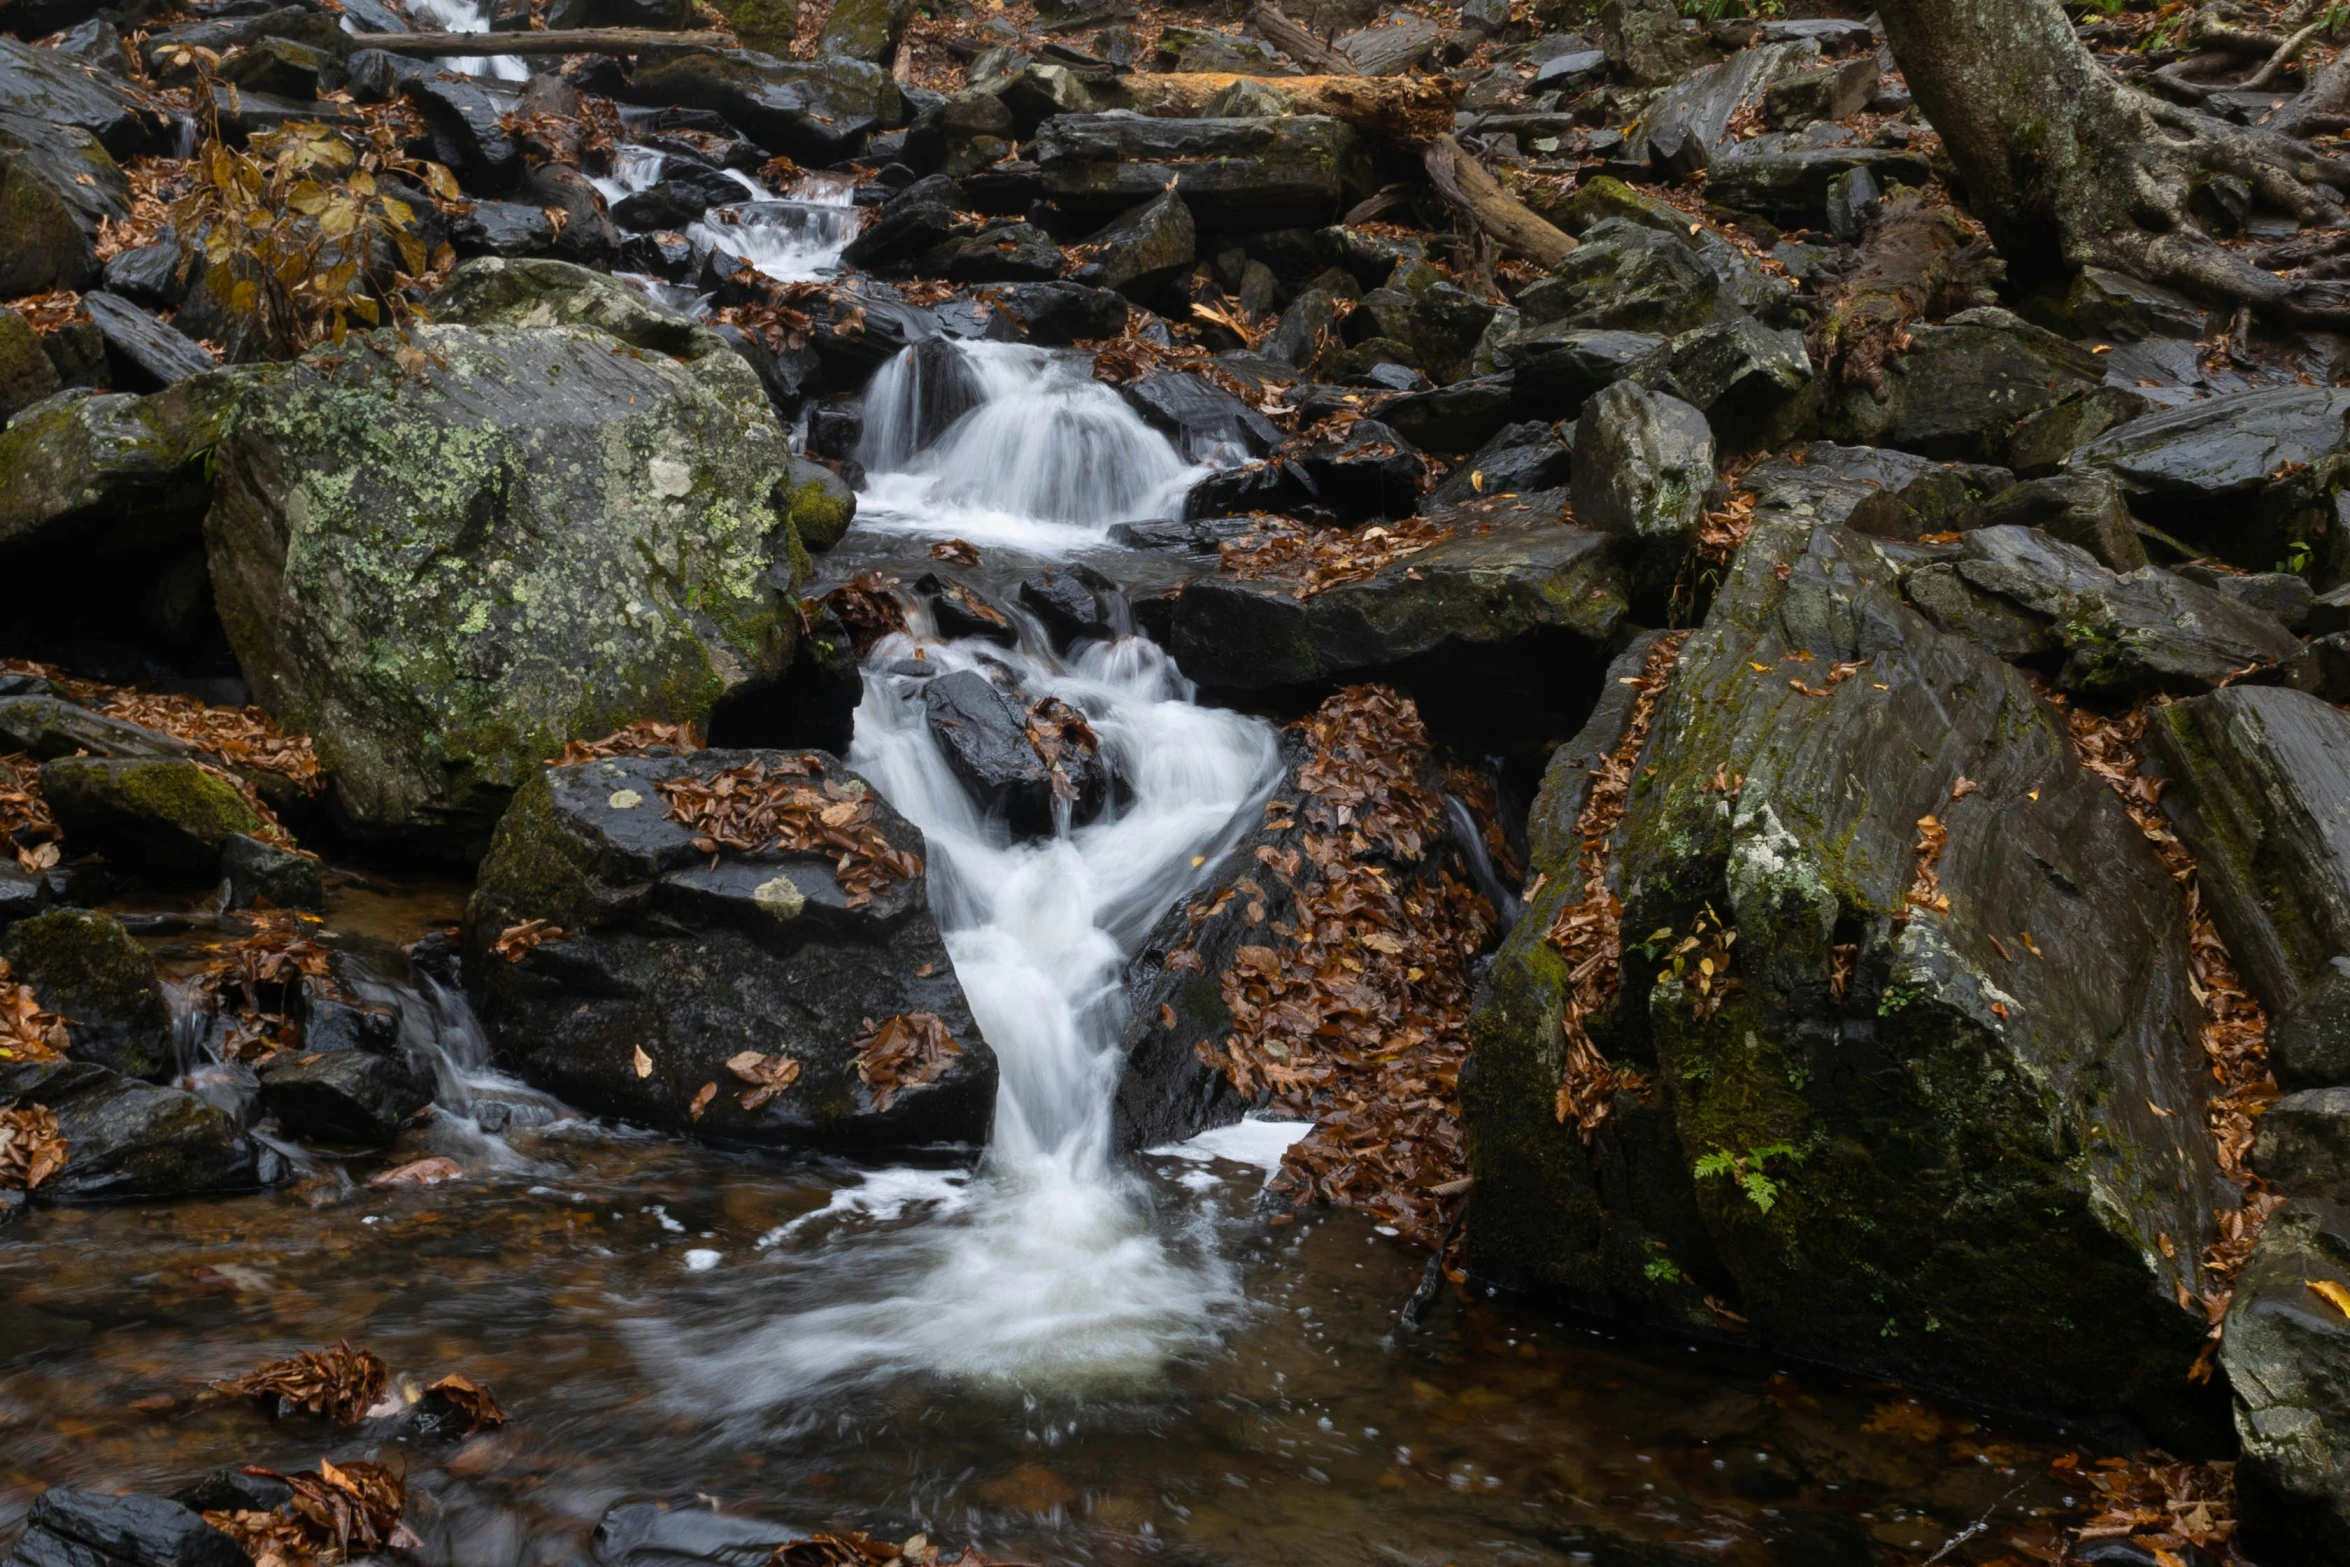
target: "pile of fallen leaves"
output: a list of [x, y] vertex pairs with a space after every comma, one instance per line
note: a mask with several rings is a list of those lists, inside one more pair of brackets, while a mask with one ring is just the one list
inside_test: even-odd
[[934, 1013], [922, 1011], [894, 1016], [878, 1024], [865, 1018], [860, 1035], [854, 1041], [857, 1075], [871, 1093], [875, 1112], [887, 1111], [902, 1091], [936, 1081], [962, 1052], [943, 1020]]
[[820, 602], [836, 616], [849, 633], [855, 654], [862, 660], [883, 637], [907, 631], [905, 608], [894, 592], [898, 579], [878, 571], [867, 571], [823, 596]]
[[597, 740], [569, 740], [557, 757], [548, 760], [547, 766], [562, 766], [626, 756], [687, 754], [704, 749], [706, 745], [693, 724], [644, 719], [636, 722]]
[[292, 1014], [302, 993], [330, 994], [329, 951], [309, 934], [317, 919], [291, 911], [254, 909], [240, 915], [253, 927], [244, 937], [210, 945], [207, 963], [199, 978], [200, 992], [209, 1010], [234, 1020], [223, 1051], [234, 1060], [257, 1061], [298, 1044], [299, 1026]]
[[693, 831], [696, 851], [714, 856], [726, 849], [752, 856], [815, 854], [832, 861], [833, 874], [850, 908], [862, 907], [892, 882], [918, 877], [924, 868], [918, 855], [892, 847], [876, 822], [876, 801], [870, 790], [825, 779], [821, 762], [812, 757], [786, 756], [772, 760], [762, 759], [706, 777], [687, 776], [661, 782], [656, 787], [666, 800], [668, 816]]
[[1284, 430], [1294, 429], [1295, 413], [1283, 395], [1284, 387], [1275, 381], [1258, 384], [1240, 378], [1200, 345], [1185, 342], [1159, 343], [1137, 330], [1149, 317], [1137, 308], [1130, 308], [1126, 332], [1114, 339], [1080, 341], [1074, 346], [1094, 354], [1096, 379], [1115, 385], [1135, 381], [1153, 373], [1173, 371], [1196, 375], [1259, 412]]
[[62, 832], [52, 816], [41, 793], [38, 780], [39, 764], [20, 752], [0, 757], [0, 845], [12, 851], [21, 868], [34, 875], [57, 864], [61, 856]]
[[277, 1510], [216, 1510], [202, 1514], [206, 1522], [230, 1536], [258, 1567], [324, 1567], [388, 1550], [414, 1550], [423, 1543], [404, 1523], [405, 1493], [403, 1477], [381, 1464], [356, 1460], [338, 1464], [322, 1459], [315, 1472], [282, 1473], [257, 1466], [245, 1466], [244, 1474], [282, 1482], [292, 1490], [291, 1499]]
[[490, 950], [493, 955], [509, 963], [519, 963], [532, 951], [546, 942], [568, 940], [572, 933], [544, 918], [531, 918], [505, 928], [492, 943]]
[[54, 1112], [45, 1106], [19, 1103], [0, 1111], [0, 1190], [32, 1190], [64, 1166], [69, 1152]]
[[[1265, 921], [1266, 943], [1241, 946], [1219, 983], [1234, 1029], [1220, 1045], [1200, 1041], [1196, 1052], [1247, 1096], [1267, 1089], [1274, 1104], [1317, 1122], [1314, 1131], [1290, 1148], [1274, 1185], [1300, 1203], [1319, 1200], [1368, 1211], [1420, 1245], [1440, 1246], [1467, 1185], [1457, 1100], [1457, 1077], [1467, 1052], [1472, 963], [1494, 927], [1491, 906], [1448, 872], [1418, 872], [1443, 824], [1443, 799], [1418, 776], [1429, 746], [1415, 706], [1386, 687], [1359, 686], [1334, 695], [1301, 727], [1313, 757], [1299, 772], [1299, 801], [1270, 804], [1268, 827], [1309, 826], [1294, 850], [1258, 849], [1259, 864], [1294, 893], [1294, 922]], [[1246, 876], [1218, 899], [1249, 893], [1251, 923], [1261, 923], [1262, 887]]]
[[2279, 1092], [2268, 1067], [2266, 1012], [2247, 991], [2202, 900], [2193, 857], [2171, 831], [2159, 805], [2162, 781], [2145, 775], [2139, 762], [2146, 717], [2144, 710], [2116, 718], [2070, 708], [2068, 722], [2084, 766], [2112, 788], [2180, 890], [2188, 918], [2192, 987], [2205, 1015], [2200, 1037], [2217, 1089], [2209, 1101], [2208, 1124], [2222, 1173], [2243, 1192], [2242, 1206], [2219, 1215], [2221, 1235], [2200, 1260], [2208, 1282], [2197, 1297], [2211, 1325], [2210, 1338], [2196, 1368], [2198, 1379], [2208, 1377], [2237, 1272], [2247, 1259], [2269, 1213], [2283, 1200], [2248, 1165], [2259, 1117]]
[[299, 1411], [324, 1416], [343, 1426], [357, 1425], [382, 1398], [389, 1384], [388, 1366], [370, 1350], [355, 1350], [345, 1341], [332, 1348], [300, 1352], [219, 1384], [221, 1391], [274, 1403], [280, 1413]]
[[1381, 569], [1453, 537], [1453, 527], [1414, 517], [1357, 530], [1311, 527], [1286, 518], [1269, 517], [1253, 524], [1245, 536], [1219, 545], [1219, 570], [1244, 580], [1269, 580], [1288, 588], [1292, 597], [1301, 601], [1343, 584], [1367, 579]]
[[1025, 727], [1026, 737], [1048, 770], [1052, 794], [1059, 799], [1074, 800], [1079, 792], [1068, 763], [1098, 756], [1100, 748], [1098, 736], [1082, 714], [1059, 698], [1047, 696], [1033, 704], [1028, 711]]
[[2082, 1485], [2092, 1493], [2097, 1511], [2085, 1522], [2068, 1530], [2076, 1544], [2124, 1538], [2146, 1549], [2149, 1560], [2182, 1561], [2181, 1553], [2192, 1546], [2236, 1567], [2250, 1567], [2234, 1543], [2236, 1503], [2232, 1462], [2183, 1463], [2156, 1449], [2127, 1458], [2105, 1458], [2084, 1465], [2078, 1454], [2067, 1454], [2053, 1461], [2050, 1472], [2062, 1483]]
[[15, 981], [6, 959], [0, 959], [0, 1061], [20, 1063], [62, 1059], [68, 1045], [67, 1018], [41, 1010], [31, 986]]
[[899, 1545], [877, 1540], [861, 1530], [838, 1534], [823, 1533], [777, 1546], [765, 1567], [1030, 1567], [1026, 1564], [994, 1558], [970, 1546], [951, 1558], [920, 1533]]
[[[1545, 938], [1569, 965], [1569, 989], [1561, 1022], [1565, 1043], [1563, 1074], [1556, 1093], [1555, 1114], [1560, 1123], [1572, 1120], [1587, 1142], [1607, 1117], [1618, 1090], [1646, 1091], [1646, 1079], [1636, 1071], [1611, 1064], [1589, 1036], [1588, 1021], [1612, 1004], [1620, 982], [1622, 905], [1609, 884], [1611, 840], [1624, 815], [1639, 756], [1646, 745], [1671, 672], [1688, 634], [1680, 633], [1657, 638], [1633, 682], [1637, 695], [1621, 741], [1598, 766], [1575, 827], [1583, 897], [1561, 909]], [[1528, 888], [1529, 901], [1540, 887]]]

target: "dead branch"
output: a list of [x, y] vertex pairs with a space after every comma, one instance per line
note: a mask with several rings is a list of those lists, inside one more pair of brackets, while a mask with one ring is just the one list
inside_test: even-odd
[[1502, 188], [1450, 133], [1435, 136], [1426, 146], [1423, 160], [1438, 194], [1505, 249], [1547, 268], [1555, 266], [1577, 247], [1575, 240], [1531, 211]]

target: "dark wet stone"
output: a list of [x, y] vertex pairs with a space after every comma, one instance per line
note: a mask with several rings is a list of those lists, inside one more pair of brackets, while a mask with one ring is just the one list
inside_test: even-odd
[[49, 890], [44, 879], [23, 870], [13, 862], [0, 862], [0, 931], [42, 913], [50, 904]]
[[1536, 420], [1505, 426], [1425, 497], [1420, 510], [1432, 512], [1483, 497], [1565, 489], [1573, 471], [1567, 438], [1553, 425]]
[[1987, 495], [2012, 493], [2014, 476], [2006, 470], [1985, 465], [1939, 462], [1899, 450], [1815, 442], [1800, 452], [1801, 461], [1777, 457], [1757, 464], [1742, 475], [1739, 487], [1756, 494], [1756, 515], [1806, 519], [1841, 524], [1878, 537], [1902, 539], [1969, 526], [1959, 519]]
[[1927, 159], [1908, 150], [1852, 146], [1822, 147], [1802, 145], [1799, 138], [1774, 135], [1741, 145], [1735, 152], [1717, 157], [1708, 174], [1707, 198], [1744, 212], [1753, 212], [1783, 223], [1828, 222], [1837, 181], [1862, 172], [1880, 189], [1894, 184], [1920, 186], [1928, 176]]
[[622, 102], [650, 106], [674, 106], [715, 111], [751, 142], [819, 168], [843, 158], [869, 131], [902, 121], [904, 101], [886, 69], [858, 60], [785, 61], [753, 50], [685, 52], [641, 59], [627, 81], [615, 89]]
[[2012, 485], [1959, 512], [1949, 526], [1962, 531], [2005, 526], [2035, 527], [2052, 538], [2081, 547], [2113, 571], [2129, 572], [2150, 563], [2120, 486], [2108, 475], [2093, 471], [2060, 474]]
[[1746, 149], [1731, 138], [1730, 121], [1742, 109], [1761, 111], [1767, 86], [1774, 78], [1818, 59], [1817, 47], [1801, 41], [1747, 49], [1674, 82], [1653, 99], [1627, 134], [1626, 158], [1649, 163], [1660, 179], [1682, 179]]
[[1676, 574], [1693, 540], [1714, 485], [1714, 440], [1702, 412], [1677, 398], [1647, 391], [1630, 382], [1616, 382], [1587, 402], [1575, 425], [1572, 459], [1576, 516], [1580, 525], [1617, 538], [1632, 568], [1636, 593], [1660, 594]]
[[261, 819], [230, 782], [188, 760], [165, 758], [64, 757], [43, 764], [40, 785], [54, 817], [78, 851], [104, 853], [119, 869], [169, 879], [209, 881], [217, 874], [223, 849], [231, 838], [261, 830]]
[[1019, 589], [1020, 602], [1044, 625], [1056, 648], [1064, 649], [1085, 639], [1108, 640], [1118, 635], [1116, 608], [1118, 593], [1116, 584], [1089, 568], [1080, 564], [1045, 570], [1022, 580]]
[[228, 840], [220, 853], [221, 872], [227, 888], [227, 908], [246, 909], [262, 902], [279, 909], [324, 909], [325, 899], [322, 868], [317, 858], [271, 844], [254, 837], [239, 835]]
[[2320, 1197], [2292, 1201], [2270, 1215], [2248, 1262], [2237, 1277], [2220, 1347], [2220, 1363], [2234, 1396], [2235, 1428], [2242, 1448], [2236, 1473], [2243, 1544], [2263, 1561], [2320, 1563], [2350, 1558], [2350, 1423], [2340, 1391], [2350, 1384], [2350, 1319], [2311, 1290], [2312, 1280], [2350, 1289], [2350, 1212]]
[[956, 194], [953, 182], [943, 175], [933, 175], [903, 189], [883, 204], [866, 227], [843, 251], [844, 263], [868, 268], [904, 260], [927, 250], [949, 237], [956, 230]]
[[2010, 464], [2013, 435], [2019, 423], [2068, 401], [2099, 393], [2105, 374], [2100, 360], [2087, 349], [1998, 308], [1964, 310], [1941, 324], [1915, 328], [1909, 349], [1889, 364], [1880, 389], [1849, 388], [1840, 405], [1826, 410], [1829, 433], [1839, 440], [1903, 448], [1936, 458]]
[[[720, 856], [717, 865], [665, 811], [658, 783], [689, 773], [702, 776], [782, 754], [716, 749], [679, 757], [638, 757], [549, 769], [520, 792], [493, 842], [468, 919], [466, 971], [497, 1052], [532, 1081], [586, 1109], [724, 1142], [849, 1150], [983, 1143], [992, 1117], [997, 1071], [954, 976], [919, 876], [880, 887], [869, 903], [851, 909], [826, 855]], [[879, 1110], [854, 1069], [862, 1023], [919, 1011], [936, 1013], [962, 1048], [944, 1074]], [[749, 1086], [724, 1064], [743, 1051], [792, 1057], [802, 1068], [796, 1084], [759, 1107], [739, 1103]], [[547, 918], [573, 935], [542, 944], [512, 964], [488, 950], [501, 931], [528, 918]], [[921, 855], [921, 833], [878, 799], [875, 822], [894, 848]], [[795, 752], [819, 763], [827, 780], [851, 791], [870, 787], [828, 755]], [[707, 1084], [717, 1085], [697, 1119], [692, 1104]]]
[[490, 195], [510, 190], [524, 170], [524, 150], [519, 140], [505, 127], [504, 120], [517, 107], [514, 93], [485, 85], [481, 79], [440, 72], [402, 82], [402, 95], [421, 112], [438, 161], [446, 164], [469, 194]]
[[17, 982], [31, 986], [43, 1009], [66, 1017], [69, 1059], [94, 1063], [131, 1077], [159, 1076], [171, 1063], [171, 1019], [153, 961], [119, 921], [107, 915], [78, 909], [60, 909], [13, 923], [0, 941], [0, 950]]
[[1123, 329], [1129, 304], [1117, 291], [1068, 282], [1009, 284], [990, 290], [998, 311], [1016, 321], [1026, 341], [1043, 347], [1065, 346], [1078, 341], [1116, 337]]
[[2350, 955], [2337, 955], [2303, 981], [2297, 1001], [2272, 1016], [2268, 1041], [2270, 1066], [2279, 1084], [2288, 1091], [2350, 1085]]
[[1219, 457], [1264, 457], [1282, 442], [1281, 431], [1258, 411], [1204, 377], [1175, 371], [1156, 371], [1118, 387], [1119, 393], [1144, 421], [1170, 438], [1189, 461], [1204, 461]]
[[2290, 1092], [2270, 1104], [2262, 1113], [2252, 1160], [2253, 1168], [2282, 1192], [2293, 1196], [2322, 1197], [2335, 1202], [2350, 1202], [2350, 1086], [2335, 1086]]
[[1275, 119], [1184, 120], [1098, 114], [1061, 116], [1045, 124], [1029, 145], [1046, 194], [1066, 209], [1105, 215], [1156, 200], [1171, 182], [1200, 228], [1225, 234], [1331, 222], [1372, 187], [1368, 146], [1352, 128], [1332, 118], [1308, 115]]
[[75, 131], [95, 138], [117, 160], [147, 154], [168, 155], [174, 150], [175, 126], [167, 115], [144, 106], [129, 85], [59, 51], [32, 47], [13, 38], [0, 36], [0, 116], [50, 135]]
[[1696, 329], [1672, 340], [1668, 382], [1681, 398], [1704, 414], [1723, 450], [1742, 451], [1783, 444], [1813, 411], [1813, 372], [1800, 331], [1771, 329], [1748, 315]]
[[1470, 372], [1473, 349], [1495, 316], [1496, 306], [1451, 282], [1445, 274], [1422, 260], [1401, 261], [1383, 285], [1364, 294], [1359, 306], [1376, 325], [1378, 335], [1403, 343], [1413, 352], [1413, 364], [1439, 383], [1453, 381]]
[[549, 255], [556, 247], [556, 229], [544, 209], [523, 201], [482, 200], [471, 202], [471, 210], [453, 217], [448, 234], [452, 248], [465, 260], [478, 257], [523, 258]]
[[233, 1540], [203, 1521], [197, 1512], [177, 1502], [154, 1497], [113, 1495], [58, 1486], [43, 1492], [34, 1502], [24, 1532], [7, 1560], [15, 1567], [241, 1567], [247, 1558]]
[[2206, 565], [2190, 564], [2178, 568], [2179, 574], [2277, 620], [2289, 630], [2301, 631], [2312, 613], [2316, 597], [2306, 578], [2289, 572], [2223, 572]]
[[52, 695], [0, 695], [0, 746], [41, 761], [84, 754], [102, 757], [184, 757], [193, 754], [193, 748], [177, 738], [127, 721], [110, 717]]
[[976, 590], [935, 573], [927, 573], [915, 583], [916, 590], [927, 596], [939, 634], [948, 638], [981, 638], [1007, 647], [1017, 645], [1019, 632], [1005, 613]]
[[282, 1052], [259, 1070], [261, 1102], [294, 1135], [330, 1142], [366, 1145], [388, 1144], [432, 1098], [432, 1082], [397, 1056], [358, 1049], [314, 1049], [307, 1040], [302, 1050]]
[[1108, 534], [1110, 542], [1132, 549], [1180, 551], [1214, 556], [1222, 543], [1245, 536], [1258, 519], [1240, 516], [1186, 520], [1158, 520], [1113, 525]]
[[964, 283], [1045, 282], [1057, 279], [1067, 264], [1067, 257], [1048, 235], [1024, 221], [993, 226], [976, 233], [950, 236], [915, 259], [915, 269], [921, 276], [933, 276]]
[[188, 1093], [128, 1078], [91, 1063], [69, 1062], [0, 1066], [0, 1099], [19, 1099], [46, 1106], [56, 1114], [69, 1151], [68, 1164], [34, 1192], [35, 1201], [122, 1200], [182, 1197], [252, 1190], [282, 1177], [283, 1161], [250, 1139], [224, 1111]]
[[125, 298], [102, 290], [84, 294], [81, 303], [104, 338], [116, 390], [149, 393], [216, 367], [214, 359], [198, 343]]
[[680, 159], [665, 159], [660, 180], [647, 188], [632, 193], [612, 205], [611, 217], [625, 228], [638, 231], [681, 229], [701, 219], [707, 208], [734, 204], [745, 199], [744, 187], [721, 170]]
[[[1055, 831], [1053, 776], [1027, 734], [1027, 711], [1022, 698], [1001, 689], [977, 670], [962, 670], [929, 682], [922, 691], [929, 728], [966, 791], [988, 817], [1005, 821], [1015, 837], [1049, 836]], [[1097, 816], [1109, 801], [1111, 779], [1103, 757], [1080, 755], [1063, 760], [1075, 796], [1069, 801], [1071, 825], [1081, 825]]]
[[1625, 218], [1608, 218], [1587, 230], [1582, 243], [1544, 279], [1519, 292], [1517, 305], [1525, 322], [1560, 327], [1674, 334], [1700, 327], [1716, 316], [1721, 297], [1720, 278], [1686, 239]]
[[1193, 213], [1177, 189], [1170, 188], [1109, 222], [1083, 241], [1091, 258], [1076, 275], [1076, 280], [1087, 285], [1113, 289], [1131, 299], [1143, 300], [1191, 268], [1196, 258], [1196, 230]]

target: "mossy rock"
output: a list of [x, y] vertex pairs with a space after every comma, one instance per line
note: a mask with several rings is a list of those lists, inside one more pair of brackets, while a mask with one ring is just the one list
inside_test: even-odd
[[0, 948], [15, 981], [30, 986], [43, 1009], [68, 1018], [68, 1056], [135, 1077], [154, 1077], [170, 1067], [171, 1019], [153, 961], [119, 921], [105, 914], [77, 909], [60, 909], [10, 925]]
[[716, 0], [717, 7], [746, 48], [778, 56], [788, 55], [797, 33], [798, 7], [795, 0]]
[[354, 339], [253, 379], [218, 458], [219, 488], [205, 531], [220, 616], [258, 698], [290, 729], [313, 735], [343, 816], [360, 833], [404, 837], [451, 856], [477, 857], [512, 792], [570, 739], [604, 734], [641, 718], [705, 723], [717, 702], [788, 667], [796, 630], [792, 527], [773, 502], [793, 471], [785, 435], [739, 359], [714, 350], [689, 362], [580, 325], [435, 325]]
[[912, 12], [911, 0], [836, 0], [826, 18], [816, 43], [819, 57], [855, 60], [879, 64], [887, 64]]
[[234, 837], [260, 834], [266, 825], [234, 785], [218, 774], [184, 758], [74, 756], [44, 763], [40, 776], [41, 791], [66, 838], [78, 852], [100, 852], [123, 871], [177, 881], [206, 881], [218, 876], [222, 851]]

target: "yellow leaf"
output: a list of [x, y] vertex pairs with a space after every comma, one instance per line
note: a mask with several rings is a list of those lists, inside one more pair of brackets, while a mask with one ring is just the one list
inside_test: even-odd
[[2312, 1279], [2306, 1281], [2309, 1289], [2325, 1300], [2346, 1316], [2350, 1316], [2350, 1289], [2330, 1279]]
[[640, 1045], [634, 1048], [634, 1071], [640, 1079], [648, 1078], [652, 1073], [654, 1066], [652, 1059]]

